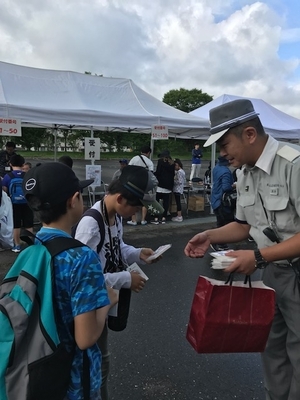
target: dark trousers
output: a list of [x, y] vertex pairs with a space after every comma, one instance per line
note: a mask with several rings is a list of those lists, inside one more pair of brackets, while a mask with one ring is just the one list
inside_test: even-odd
[[177, 210], [177, 211], [181, 211], [182, 210], [181, 203], [181, 194], [179, 193], [174, 192], [174, 197], [176, 202]]
[[[220, 206], [214, 210], [214, 214], [216, 215], [217, 223], [217, 227], [221, 227], [225, 225], [234, 221], [234, 212], [228, 207]], [[221, 244], [219, 245], [222, 246], [226, 245], [226, 243], [225, 243]]]
[[228, 207], [220, 206], [214, 210], [214, 214], [216, 215], [217, 221], [217, 227], [221, 227], [229, 223], [234, 221], [234, 212]]
[[157, 192], [156, 195], [156, 199], [158, 202], [161, 198], [163, 201], [163, 209], [164, 207], [163, 217], [167, 218], [167, 213], [169, 208], [170, 194], [172, 193], [165, 193]]

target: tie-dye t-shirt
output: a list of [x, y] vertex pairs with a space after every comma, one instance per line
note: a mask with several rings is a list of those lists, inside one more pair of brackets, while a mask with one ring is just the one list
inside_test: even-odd
[[[74, 327], [74, 317], [89, 311], [94, 310], [109, 304], [109, 301], [99, 260], [98, 255], [86, 246], [66, 250], [55, 257], [55, 282], [54, 293], [58, 308], [58, 330], [61, 341], [71, 350], [74, 344], [74, 338], [72, 334]], [[98, 348], [97, 343], [87, 350], [88, 357], [90, 362], [90, 400], [100, 400], [101, 368], [101, 354]], [[83, 399], [82, 381], [82, 372], [83, 352], [76, 346], [71, 375], [71, 381], [66, 399], [73, 400], [79, 400]], [[43, 227], [36, 236], [43, 241], [47, 241], [57, 236], [70, 237], [66, 232], [56, 229]]]

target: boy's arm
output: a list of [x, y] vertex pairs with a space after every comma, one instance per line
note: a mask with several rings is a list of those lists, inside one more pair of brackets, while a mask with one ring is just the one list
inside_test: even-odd
[[111, 288], [107, 288], [110, 304], [97, 309], [79, 315], [74, 318], [75, 340], [78, 347], [82, 350], [84, 350], [94, 345], [100, 337], [104, 327], [108, 311], [113, 306], [118, 302], [118, 292]]

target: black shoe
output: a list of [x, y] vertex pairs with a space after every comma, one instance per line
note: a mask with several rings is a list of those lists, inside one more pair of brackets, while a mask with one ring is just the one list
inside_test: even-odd
[[229, 249], [228, 245], [219, 245], [219, 251], [228, 251]]

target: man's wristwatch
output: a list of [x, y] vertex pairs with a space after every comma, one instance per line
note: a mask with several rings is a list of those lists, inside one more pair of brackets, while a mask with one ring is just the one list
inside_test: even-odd
[[259, 249], [255, 249], [257, 250], [254, 250], [255, 262], [255, 268], [262, 269], [267, 268], [265, 267], [269, 264], [268, 263], [262, 256]]

